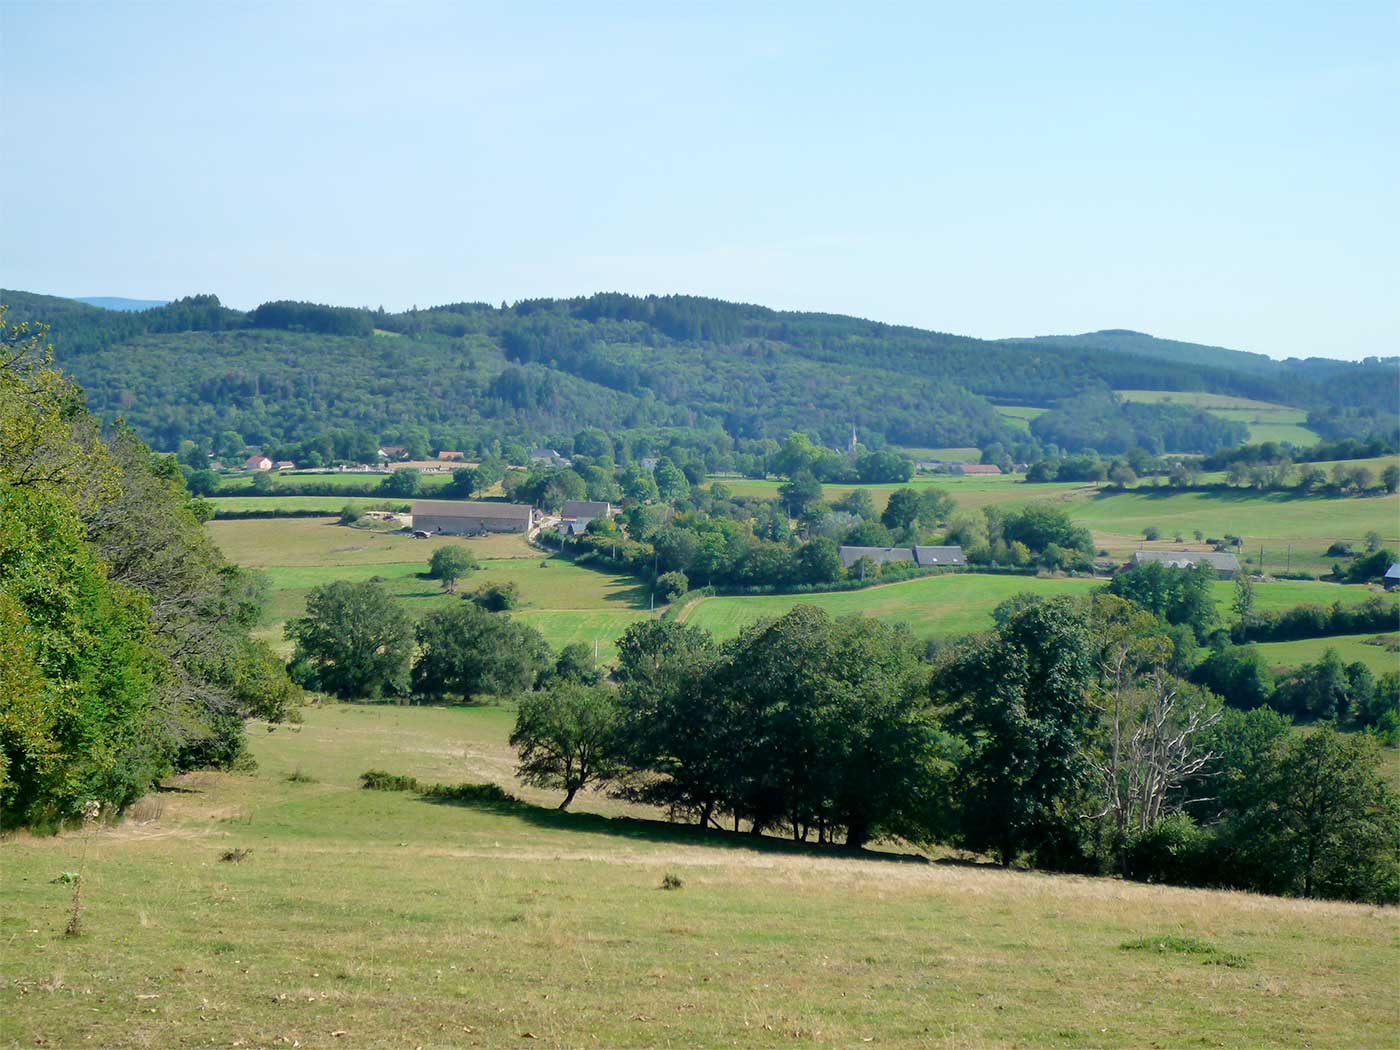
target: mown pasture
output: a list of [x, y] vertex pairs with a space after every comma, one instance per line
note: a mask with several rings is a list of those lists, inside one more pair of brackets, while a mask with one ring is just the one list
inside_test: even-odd
[[[252, 733], [258, 774], [190, 773], [137, 805], [122, 826], [49, 838], [13, 837], [2, 845], [7, 906], [0, 918], [0, 1042], [14, 1046], [474, 1047], [517, 1046], [1125, 1046], [1376, 1047], [1393, 1043], [1400, 918], [1395, 909], [1282, 899], [996, 869], [935, 852], [932, 863], [883, 852], [854, 857], [826, 849], [660, 823], [596, 795], [579, 796], [576, 813], [555, 813], [556, 796], [525, 792], [526, 805], [441, 805], [412, 794], [358, 790], [357, 774], [375, 766], [433, 781], [492, 781], [513, 789], [509, 710], [335, 706], [308, 708], [303, 726]], [[74, 888], [59, 873], [82, 872], [83, 933], [65, 938]], [[659, 888], [669, 873], [681, 887]]]
[[[1074, 520], [1092, 530], [1096, 545], [1123, 559], [1141, 544], [1148, 549], [1174, 549], [1177, 535], [1190, 543], [1199, 529], [1207, 539], [1233, 534], [1245, 540], [1240, 559], [1251, 558], [1256, 572], [1260, 546], [1264, 547], [1264, 571], [1328, 572], [1336, 559], [1326, 557], [1326, 549], [1335, 541], [1348, 541], [1360, 549], [1367, 534], [1376, 531], [1393, 550], [1400, 546], [1400, 495], [1342, 498], [1259, 492], [1247, 489], [1195, 491], [1177, 491], [1144, 487], [1127, 491], [1106, 491], [1067, 503]], [[1143, 529], [1157, 526], [1162, 538], [1156, 543], [1142, 544]]]
[[[265, 474], [279, 487], [285, 489], [296, 489], [310, 487], [326, 487], [343, 488], [354, 491], [379, 485], [389, 476], [389, 471], [379, 473], [361, 472], [336, 472], [314, 473], [290, 472], [269, 472]], [[245, 491], [252, 492], [255, 474], [247, 473], [220, 477], [220, 491], [235, 495]], [[452, 480], [450, 472], [440, 473], [422, 473], [420, 483], [426, 490], [444, 486]]]
[[[1376, 674], [1400, 671], [1400, 654], [1379, 644], [1371, 644], [1379, 636], [1371, 634], [1339, 635], [1279, 642], [1259, 643], [1258, 647], [1270, 667], [1291, 667], [1319, 661], [1328, 649], [1335, 650], [1344, 663], [1362, 662]], [[1392, 642], [1396, 636], [1391, 634]]]
[[335, 580], [377, 580], [414, 615], [461, 600], [426, 575], [432, 551], [441, 545], [460, 544], [472, 551], [482, 567], [458, 583], [459, 594], [489, 583], [515, 583], [522, 597], [516, 615], [537, 628], [554, 648], [578, 642], [597, 647], [600, 660], [612, 660], [614, 643], [630, 623], [651, 615], [649, 590], [632, 576], [592, 570], [529, 546], [520, 534], [500, 534], [474, 538], [444, 537], [416, 540], [399, 533], [382, 533], [344, 527], [329, 518], [221, 520], [209, 525], [218, 543], [232, 561], [265, 571], [274, 589], [264, 623], [257, 632], [286, 654], [291, 648], [282, 635], [286, 620], [303, 614], [310, 589]]
[[[853, 591], [810, 594], [701, 598], [680, 611], [685, 622], [704, 628], [720, 638], [734, 637], [744, 627], [762, 618], [780, 616], [797, 604], [815, 604], [835, 616], [855, 615], [877, 617], [907, 624], [915, 637], [944, 640], [991, 627], [994, 607], [1017, 593], [1030, 593], [1045, 597], [1085, 594], [1105, 581], [1086, 578], [1006, 576], [967, 573], [929, 576]], [[1373, 592], [1369, 587], [1301, 581], [1277, 581], [1256, 586], [1256, 609], [1262, 612], [1288, 608], [1305, 603], [1330, 604], [1339, 600], [1347, 605], [1366, 600]], [[1231, 622], [1235, 588], [1232, 582], [1220, 581], [1212, 586], [1223, 622]]]
[[[273, 588], [269, 608], [258, 633], [285, 654], [291, 651], [282, 634], [286, 620], [302, 614], [311, 588], [336, 580], [377, 580], [414, 615], [461, 600], [427, 577], [430, 553], [440, 545], [458, 543], [473, 551], [482, 567], [459, 583], [459, 593], [490, 583], [514, 583], [522, 600], [516, 615], [535, 626], [555, 648], [576, 642], [596, 647], [602, 662], [612, 661], [616, 640], [631, 623], [661, 612], [652, 608], [650, 590], [633, 576], [591, 568], [529, 546], [522, 536], [505, 534], [469, 539], [440, 537], [427, 540], [345, 527], [328, 518], [216, 521], [208, 526], [226, 554], [237, 563], [265, 571]], [[798, 603], [816, 604], [835, 615], [879, 616], [906, 623], [918, 637], [945, 639], [989, 627], [994, 606], [1016, 593], [1083, 594], [1102, 580], [971, 574], [926, 577], [853, 591], [796, 595], [711, 597], [683, 609], [685, 619], [726, 639], [762, 617], [779, 615]], [[1374, 593], [1370, 588], [1303, 581], [1272, 581], [1256, 587], [1256, 607], [1261, 611], [1282, 609], [1305, 603], [1359, 602]], [[1217, 601], [1226, 620], [1234, 597], [1233, 584], [1223, 581], [1214, 585]]]
[[1306, 427], [1307, 410], [1285, 405], [1227, 395], [1199, 392], [1132, 390], [1120, 390], [1116, 392], [1125, 402], [1170, 403], [1203, 409], [1221, 418], [1246, 424], [1248, 428], [1248, 441], [1256, 443], [1267, 441], [1287, 442], [1299, 447], [1312, 446], [1320, 440], [1320, 435]]
[[1030, 422], [1040, 415], [1050, 410], [1046, 407], [1014, 405], [993, 405], [994, 410], [1011, 426], [1017, 429], [1028, 432]]

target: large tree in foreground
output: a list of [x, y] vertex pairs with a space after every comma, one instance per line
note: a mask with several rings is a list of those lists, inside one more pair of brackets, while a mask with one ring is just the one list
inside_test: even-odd
[[1087, 771], [1081, 744], [1095, 715], [1086, 695], [1096, 673], [1085, 611], [1064, 598], [1023, 607], [989, 636], [958, 652], [941, 670], [934, 682], [934, 697], [947, 707], [947, 725], [963, 737], [969, 748], [959, 771], [961, 787], [960, 837], [967, 848], [992, 853], [1002, 864], [1009, 864], [1023, 853], [1052, 852], [1079, 816], [1071, 810], [1085, 784]]
[[564, 790], [565, 796], [558, 808], [565, 810], [582, 788], [600, 784], [616, 775], [620, 768], [617, 740], [621, 709], [614, 688], [566, 681], [546, 691], [528, 694], [521, 700], [510, 744], [519, 750], [518, 776], [527, 784]]
[[402, 695], [406, 692], [409, 661], [413, 645], [413, 630], [408, 617], [387, 592], [376, 583], [336, 581], [313, 589], [308, 597], [306, 615], [288, 622], [285, 629], [287, 637], [295, 643], [293, 662], [309, 666], [314, 686], [342, 698], [375, 698], [387, 695]]

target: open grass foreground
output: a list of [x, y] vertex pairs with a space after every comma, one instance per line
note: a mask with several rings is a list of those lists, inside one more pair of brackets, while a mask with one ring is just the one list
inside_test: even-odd
[[[142, 802], [126, 824], [89, 833], [0, 843], [5, 894], [0, 959], [0, 1044], [67, 1047], [852, 1046], [1374, 1047], [1395, 1045], [1400, 914], [1393, 909], [1175, 889], [871, 855], [860, 857], [661, 824], [595, 795], [575, 803], [595, 813], [555, 814], [552, 796], [522, 792], [526, 805], [439, 805], [412, 794], [358, 790], [357, 773], [375, 766], [433, 781], [494, 780], [513, 789], [507, 709], [310, 708], [304, 727], [255, 732], [258, 775], [192, 774]], [[82, 871], [82, 935], [65, 937], [74, 892], [59, 873]]]

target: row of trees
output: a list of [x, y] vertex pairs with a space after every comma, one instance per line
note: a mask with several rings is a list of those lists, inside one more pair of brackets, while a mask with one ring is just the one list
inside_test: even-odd
[[666, 620], [631, 626], [620, 642], [615, 685], [571, 683], [524, 699], [513, 737], [525, 780], [565, 791], [564, 805], [590, 786], [661, 806], [699, 824], [861, 846], [879, 836], [956, 844], [1009, 863], [1282, 893], [1386, 901], [1400, 900], [1400, 809], [1378, 770], [1374, 741], [1325, 728], [1301, 735], [1275, 712], [1223, 709], [1218, 697], [1172, 672], [1174, 646], [1160, 619], [1127, 600], [1104, 594], [1089, 600], [1016, 601], [998, 610], [995, 631], [955, 646], [930, 664], [907, 632], [870, 619], [837, 620], [802, 605], [719, 646], [703, 631]]

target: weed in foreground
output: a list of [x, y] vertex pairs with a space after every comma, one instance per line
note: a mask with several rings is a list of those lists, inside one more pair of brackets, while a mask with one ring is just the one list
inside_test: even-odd
[[1203, 964], [1224, 966], [1234, 968], [1242, 968], [1248, 964], [1247, 956], [1237, 953], [1222, 952], [1216, 945], [1195, 938], [1172, 936], [1160, 936], [1133, 940], [1120, 945], [1121, 950], [1154, 952], [1160, 954], [1176, 954], [1201, 956]]

